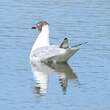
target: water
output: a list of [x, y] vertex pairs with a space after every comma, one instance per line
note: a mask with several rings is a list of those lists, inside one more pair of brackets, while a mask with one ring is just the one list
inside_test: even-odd
[[[0, 63], [1, 61], [0, 70], [0, 108], [3, 110], [21, 110], [19, 109], [29, 110], [33, 109], [46, 110], [46, 109], [51, 110], [61, 109], [66, 110], [96, 110], [94, 109], [103, 110], [110, 110], [110, 66], [109, 68], [110, 63], [109, 58], [110, 60], [110, 0], [91, 0], [93, 1], [85, 0], [52, 0], [54, 1], [46, 0], [25, 0], [21, 1], [9, 0], [4, 0], [0, 2]], [[49, 75], [48, 88], [47, 92], [44, 96], [40, 96], [36, 94], [35, 83], [29, 62], [29, 54], [33, 43], [36, 37], [36, 32], [30, 29], [36, 22], [43, 19], [48, 21], [50, 25], [51, 44], [60, 44], [61, 40], [67, 35], [70, 40], [71, 45], [83, 42], [88, 42], [88, 44], [81, 47], [81, 48], [68, 62], [76, 77], [77, 78], [68, 81], [68, 85], [66, 89], [66, 94], [62, 89], [59, 80], [59, 76], [57, 72], [53, 72]]]

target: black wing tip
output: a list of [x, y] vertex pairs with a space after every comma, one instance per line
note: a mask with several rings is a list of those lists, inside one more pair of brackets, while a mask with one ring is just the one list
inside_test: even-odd
[[85, 42], [83, 43], [77, 44], [71, 47], [77, 47], [88, 43], [89, 42]]
[[69, 48], [68, 38], [66, 36], [62, 42], [59, 47], [62, 48], [66, 49]]

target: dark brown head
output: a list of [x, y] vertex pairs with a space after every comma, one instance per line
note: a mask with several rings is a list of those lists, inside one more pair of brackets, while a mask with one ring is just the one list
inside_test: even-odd
[[38, 22], [34, 27], [33, 25], [32, 29], [38, 29], [38, 31], [42, 31], [42, 27], [46, 25], [47, 25], [49, 24], [45, 21], [42, 21]]

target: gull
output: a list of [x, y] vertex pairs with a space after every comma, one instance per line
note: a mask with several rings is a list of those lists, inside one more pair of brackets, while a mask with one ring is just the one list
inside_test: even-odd
[[40, 61], [38, 62], [50, 63], [48, 62], [53, 63], [64, 63], [68, 61], [79, 49], [79, 45], [77, 46], [78, 45], [71, 47], [69, 47], [68, 38], [64, 38], [64, 39], [60, 45], [60, 46], [51, 45], [49, 39], [49, 25], [47, 21], [41, 21], [39, 22], [32, 27], [32, 29], [34, 29], [40, 32], [39, 33], [39, 34], [34, 43], [31, 50], [30, 55], [30, 63], [34, 65], [36, 65], [36, 62]]

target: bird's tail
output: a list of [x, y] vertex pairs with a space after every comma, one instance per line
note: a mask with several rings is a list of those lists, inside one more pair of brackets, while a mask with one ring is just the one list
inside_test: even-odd
[[89, 42], [85, 42], [83, 43], [77, 44], [71, 47], [77, 47], [88, 43]]

